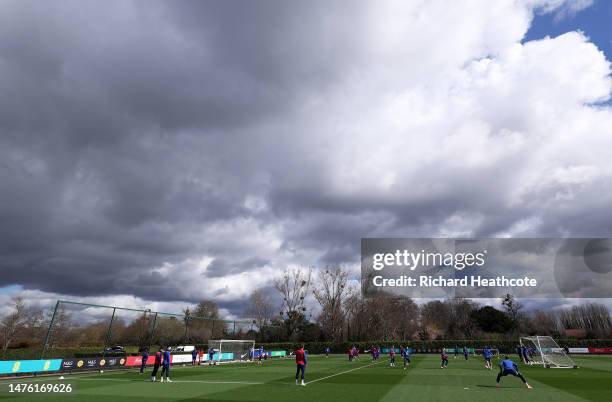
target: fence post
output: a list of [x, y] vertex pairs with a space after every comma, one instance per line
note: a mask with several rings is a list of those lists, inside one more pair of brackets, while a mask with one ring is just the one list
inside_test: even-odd
[[149, 337], [148, 344], [149, 342], [148, 348], [149, 346], [149, 350], [152, 350], [150, 349], [151, 345], [152, 340], [153, 342], [153, 337], [155, 332], [158, 314], [156, 311], [154, 317], [153, 321], [152, 326]]
[[108, 345], [109, 345], [112, 338], [112, 325], [114, 321], [114, 317], [116, 312], [116, 308], [113, 308], [113, 310], [106, 335], [105, 342], [105, 350]]
[[113, 313], [112, 313], [108, 329], [106, 334], [104, 346], [104, 349], [102, 353], [102, 357], [105, 358], [106, 356], [106, 351], [111, 341], [112, 337], [112, 325], [114, 321], [114, 317], [116, 312], [116, 308], [117, 307], [113, 308]]
[[49, 343], [50, 338], [53, 328], [59, 307], [60, 303], [60, 299], [56, 303], [52, 316], [48, 329], [46, 334], [40, 359], [44, 359]]

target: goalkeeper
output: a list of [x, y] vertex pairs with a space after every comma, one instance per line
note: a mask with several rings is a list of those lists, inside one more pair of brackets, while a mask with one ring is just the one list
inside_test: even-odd
[[526, 381], [522, 374], [518, 371], [518, 367], [516, 363], [511, 360], [505, 355], [504, 358], [500, 364], [500, 371], [497, 376], [497, 382], [496, 386], [499, 387], [500, 383], [501, 377], [505, 376], [510, 375], [520, 378], [525, 385], [529, 389], [533, 388]]

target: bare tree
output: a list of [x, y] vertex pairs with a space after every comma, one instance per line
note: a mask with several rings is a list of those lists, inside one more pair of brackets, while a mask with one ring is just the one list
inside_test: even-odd
[[254, 317], [257, 326], [261, 334], [265, 326], [271, 322], [273, 315], [273, 308], [270, 300], [266, 293], [259, 289], [255, 289], [251, 294], [249, 300], [250, 304], [246, 312]]
[[215, 302], [208, 300], [201, 300], [198, 304], [189, 314], [188, 328], [190, 337], [199, 341], [203, 342], [207, 340], [221, 337], [226, 329], [225, 322], [220, 319], [219, 308]]
[[502, 305], [505, 307], [506, 313], [512, 322], [515, 329], [519, 328], [521, 317], [522, 319], [522, 313], [523, 305], [519, 302], [518, 302], [514, 296], [510, 294], [506, 294], [506, 295], [502, 301]]
[[532, 314], [529, 321], [526, 320], [528, 324], [530, 324], [528, 332], [539, 335], [543, 335], [558, 336], [560, 333], [560, 326], [559, 315], [556, 311], [551, 311], [535, 310]]
[[290, 338], [294, 336], [298, 329], [298, 324], [304, 320], [306, 309], [305, 304], [306, 298], [309, 292], [312, 273], [312, 268], [307, 268], [298, 267], [287, 269], [282, 276], [273, 283], [275, 288], [283, 297], [280, 313], [286, 324], [287, 334]]
[[365, 310], [363, 313], [367, 329], [367, 335], [370, 340], [395, 341], [402, 341], [413, 338], [418, 328], [418, 306], [409, 298], [404, 296], [380, 295], [379, 296], [370, 298], [365, 301]]
[[564, 329], [583, 329], [587, 335], [591, 337], [600, 337], [610, 334], [612, 327], [612, 322], [609, 311], [605, 305], [594, 303], [589, 303], [582, 305], [574, 306], [570, 309], [560, 311], [559, 318]]
[[5, 356], [9, 346], [25, 323], [26, 321], [26, 308], [22, 297], [17, 296], [12, 298], [11, 302], [13, 311], [3, 318], [0, 322], [0, 335], [2, 336], [3, 348], [3, 356]]
[[317, 284], [313, 291], [315, 297], [322, 309], [319, 319], [320, 324], [328, 338], [334, 341], [338, 340], [341, 333], [342, 325], [345, 317], [342, 307], [344, 301], [349, 294], [349, 289], [347, 288], [348, 272], [340, 267], [329, 267], [323, 270], [319, 270]]
[[74, 335], [72, 320], [72, 316], [68, 313], [64, 307], [60, 306], [61, 307], [57, 310], [57, 314], [51, 329], [51, 338], [49, 342], [49, 348], [56, 346], [75, 346], [77, 345], [73, 335]]
[[445, 335], [449, 331], [449, 327], [452, 320], [452, 312], [449, 304], [438, 300], [434, 300], [422, 305], [420, 314], [421, 318], [421, 323], [423, 331], [431, 335], [435, 338], [438, 335]]
[[476, 303], [465, 299], [450, 299], [445, 302], [450, 306], [449, 310], [452, 318], [450, 322], [446, 336], [457, 339], [458, 338], [465, 338], [470, 339], [475, 335], [476, 325], [475, 321], [472, 318], [472, 314], [477, 308]]

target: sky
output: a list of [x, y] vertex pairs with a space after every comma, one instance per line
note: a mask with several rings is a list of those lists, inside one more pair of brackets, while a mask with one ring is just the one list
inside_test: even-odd
[[612, 3], [604, 0], [577, 0], [553, 12], [547, 12], [547, 7], [545, 6], [536, 11], [533, 21], [523, 41], [535, 40], [543, 38], [547, 36], [554, 37], [561, 35], [569, 31], [582, 31], [605, 55], [609, 61], [612, 55], [612, 36], [609, 26], [612, 21]]
[[218, 301], [225, 317], [242, 317], [251, 290], [270, 287], [286, 267], [344, 265], [358, 280], [361, 237], [406, 237], [611, 236], [612, 172], [611, 46], [610, 3], [602, 1], [524, 0], [328, 2], [222, 1], [0, 1], [0, 305], [17, 293], [38, 305], [49, 307], [59, 298], [175, 312], [204, 298]]

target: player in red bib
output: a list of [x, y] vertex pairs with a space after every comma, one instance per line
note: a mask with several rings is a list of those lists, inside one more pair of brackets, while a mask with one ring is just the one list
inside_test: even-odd
[[391, 367], [395, 367], [395, 349], [394, 345], [389, 349], [390, 365]]
[[163, 357], [162, 352], [163, 354], [163, 348], [160, 347], [158, 351], [155, 354], [154, 365], [153, 370], [151, 376], [151, 381], [154, 382], [156, 381], [156, 376], [160, 366], [162, 363]]
[[448, 356], [446, 353], [444, 348], [443, 347], [440, 357], [441, 355], [441, 368], [443, 369], [447, 368], [448, 364]]
[[295, 377], [296, 385], [300, 385], [298, 382], [298, 378], [301, 373], [301, 386], [305, 386], [304, 378], [305, 372], [305, 367], [307, 363], [307, 359], [306, 355], [303, 344], [300, 348], [295, 351], [296, 365], [297, 368]]

